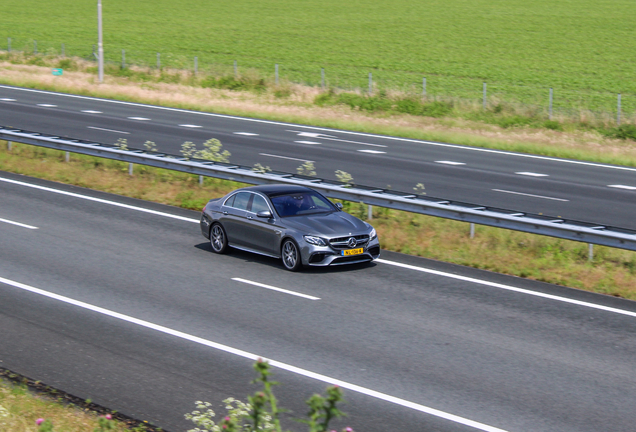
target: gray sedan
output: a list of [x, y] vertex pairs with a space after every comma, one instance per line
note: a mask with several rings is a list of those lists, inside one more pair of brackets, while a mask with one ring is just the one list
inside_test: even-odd
[[265, 185], [238, 189], [221, 198], [210, 200], [203, 209], [200, 225], [202, 234], [209, 239], [213, 252], [225, 253], [230, 247], [281, 259], [286, 269], [297, 272], [302, 266], [324, 266], [357, 263], [371, 261], [380, 256], [380, 245], [374, 228], [367, 223], [343, 211], [341, 204], [335, 204], [316, 191], [307, 187], [291, 185]]

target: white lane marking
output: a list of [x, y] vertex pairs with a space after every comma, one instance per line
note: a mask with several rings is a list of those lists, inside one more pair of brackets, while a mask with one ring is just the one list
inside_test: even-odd
[[322, 144], [320, 142], [304, 141], [294, 141], [297, 143], [313, 145], [318, 145]]
[[516, 172], [516, 174], [521, 175], [536, 177], [547, 177], [548, 175], [546, 174], [530, 172]]
[[270, 154], [264, 153], [259, 153], [259, 155], [270, 157], [279, 158], [283, 159], [294, 160], [304, 162], [315, 162], [310, 160], [297, 158], [284, 156]]
[[615, 188], [630, 190], [636, 190], [636, 188], [635, 186], [621, 185], [608, 185], [608, 187]]
[[250, 136], [257, 136], [260, 135], [256, 133], [242, 132], [235, 132], [233, 133], [237, 135]]
[[5, 219], [0, 218], [0, 222], [1, 222], [29, 229], [38, 229], [38, 227], [28, 225], [13, 221]]
[[96, 127], [91, 126], [87, 126], [87, 128], [91, 129], [104, 131], [117, 133], [124, 134], [130, 134], [130, 132], [121, 131], [108, 129]]
[[57, 294], [18, 282], [0, 277], [0, 282], [19, 289], [56, 300], [130, 323], [189, 341], [254, 361], [261, 359], [267, 361], [274, 367], [332, 385], [337, 385], [343, 388], [385, 401], [480, 430], [488, 432], [508, 432], [504, 430], [419, 404], [334, 378], [248, 352], [153, 323]]
[[303, 137], [318, 138], [326, 137], [331, 138], [338, 138], [335, 136], [327, 135], [319, 133], [306, 132], [302, 132], [290, 130], [286, 131], [289, 132], [295, 133], [299, 136]]
[[448, 161], [435, 161], [436, 163], [443, 164], [451, 165], [456, 166], [460, 165], [464, 165], [466, 164], [462, 162]]
[[199, 220], [171, 214], [163, 212], [152, 210], [134, 206], [107, 200], [79, 194], [46, 187], [0, 177], [0, 181], [50, 192], [82, 199], [129, 209], [142, 212], [190, 222], [199, 223]]
[[81, 112], [86, 113], [95, 114], [99, 114], [103, 113], [102, 111], [90, 110], [81, 110]]
[[[151, 105], [85, 96], [58, 93], [41, 90], [22, 88], [18, 88], [4, 85], [0, 85], [0, 88], [11, 90], [15, 90], [88, 100], [105, 103], [109, 103], [182, 113], [199, 115], [220, 118], [231, 120], [238, 120], [273, 125], [326, 131], [358, 136], [428, 145], [465, 150], [541, 160], [597, 167], [636, 172], [636, 167], [617, 166], [583, 161], [556, 158], [545, 156], [509, 152], [497, 150], [428, 141], [397, 137], [385, 136], [345, 130], [336, 130], [325, 128], [272, 121], [250, 118], [239, 118], [234, 116], [187, 110], [183, 109]], [[324, 137], [326, 135], [318, 134]]]
[[304, 298], [311, 300], [320, 300], [320, 298], [300, 293], [280, 288], [260, 283], [240, 278], [232, 278], [232, 280], [239, 282], [245, 283], [275, 291], [292, 295]]
[[12, 101], [16, 101], [16, 99], [6, 98], [0, 98], [0, 101], [8, 101], [6, 102]]
[[44, 107], [57, 107], [57, 105], [51, 104], [47, 104], [43, 103], [41, 104], [37, 104], [37, 106]]
[[636, 317], [636, 312], [586, 302], [534, 291], [503, 284], [458, 275], [430, 269], [391, 261], [385, 260], [380, 258], [374, 261], [407, 269], [436, 275], [473, 283], [502, 289], [520, 293], [544, 298], [586, 307], [624, 315], [632, 317]]
[[[424, 268], [381, 259], [375, 261], [382, 263], [418, 271], [425, 272], [442, 276], [489, 286], [506, 289], [522, 293], [575, 304], [636, 317], [636, 312], [632, 312], [623, 310], [565, 298], [510, 286], [477, 279], [452, 274]], [[66, 195], [130, 209], [194, 223], [199, 223], [199, 219], [194, 219], [173, 215], [168, 213], [160, 212], [114, 202], [77, 194], [45, 187], [8, 179], [0, 177], [0, 181], [11, 183], [60, 194]]]
[[140, 117], [129, 117], [127, 118], [133, 120], [146, 121], [151, 120], [150, 118]]
[[537, 195], [525, 193], [510, 191], [498, 189], [492, 189], [493, 191], [512, 194], [526, 196], [530, 197], [546, 199], [565, 202], [569, 202], [571, 200], [552, 197]]
[[373, 154], [386, 154], [386, 152], [385, 151], [381, 151], [373, 150], [364, 149], [362, 150], [358, 150], [356, 151], [366, 153]]
[[181, 124], [178, 126], [189, 128], [200, 128], [203, 126], [198, 125], [186, 124]]

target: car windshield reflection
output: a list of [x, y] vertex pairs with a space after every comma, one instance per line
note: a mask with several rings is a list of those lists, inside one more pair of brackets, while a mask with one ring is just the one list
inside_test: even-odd
[[271, 201], [280, 217], [298, 216], [337, 211], [337, 210], [330, 202], [320, 195], [309, 192], [297, 193], [270, 197]]

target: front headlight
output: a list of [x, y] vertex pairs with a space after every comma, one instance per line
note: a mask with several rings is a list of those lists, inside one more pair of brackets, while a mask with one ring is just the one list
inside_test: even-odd
[[305, 235], [304, 238], [306, 242], [314, 245], [321, 246], [327, 246], [326, 242], [322, 238], [315, 236]]
[[377, 236], [376, 230], [373, 227], [370, 233], [369, 232], [370, 240], [371, 240], [375, 239]]

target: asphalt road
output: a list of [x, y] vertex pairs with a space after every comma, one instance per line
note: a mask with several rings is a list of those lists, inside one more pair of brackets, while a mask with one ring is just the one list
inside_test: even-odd
[[249, 166], [259, 163], [279, 171], [294, 172], [305, 160], [314, 162], [319, 177], [335, 179], [335, 170], [349, 172], [358, 184], [410, 192], [419, 182], [424, 184], [428, 195], [440, 198], [588, 222], [636, 230], [636, 168], [623, 167], [527, 155], [440, 143], [414, 140], [213, 114], [10, 87], [0, 85], [0, 124], [28, 130], [113, 144], [120, 138], [126, 138], [130, 147], [142, 148], [145, 141], [150, 140], [156, 143], [160, 151], [179, 154], [181, 144], [188, 140], [201, 147], [205, 139], [214, 138], [221, 140], [225, 149], [232, 153], [231, 162]]
[[[182, 415], [194, 409], [194, 400], [210, 400], [221, 413], [221, 400], [230, 396], [243, 398], [257, 388], [250, 384], [253, 358], [260, 356], [273, 360], [281, 405], [291, 410], [284, 418], [286, 427], [305, 430], [289, 419], [305, 415], [304, 400], [333, 381], [344, 387], [347, 403], [341, 407], [350, 415], [334, 427], [352, 426], [356, 431], [556, 431], [565, 432], [632, 431], [636, 420], [636, 341], [636, 302], [385, 252], [379, 262], [369, 265], [307, 270], [298, 274], [286, 272], [277, 260], [236, 252], [224, 256], [214, 255], [197, 227], [198, 213], [0, 172], [0, 365], [19, 373], [174, 432], [192, 427]], [[246, 281], [289, 291], [275, 291]]]

